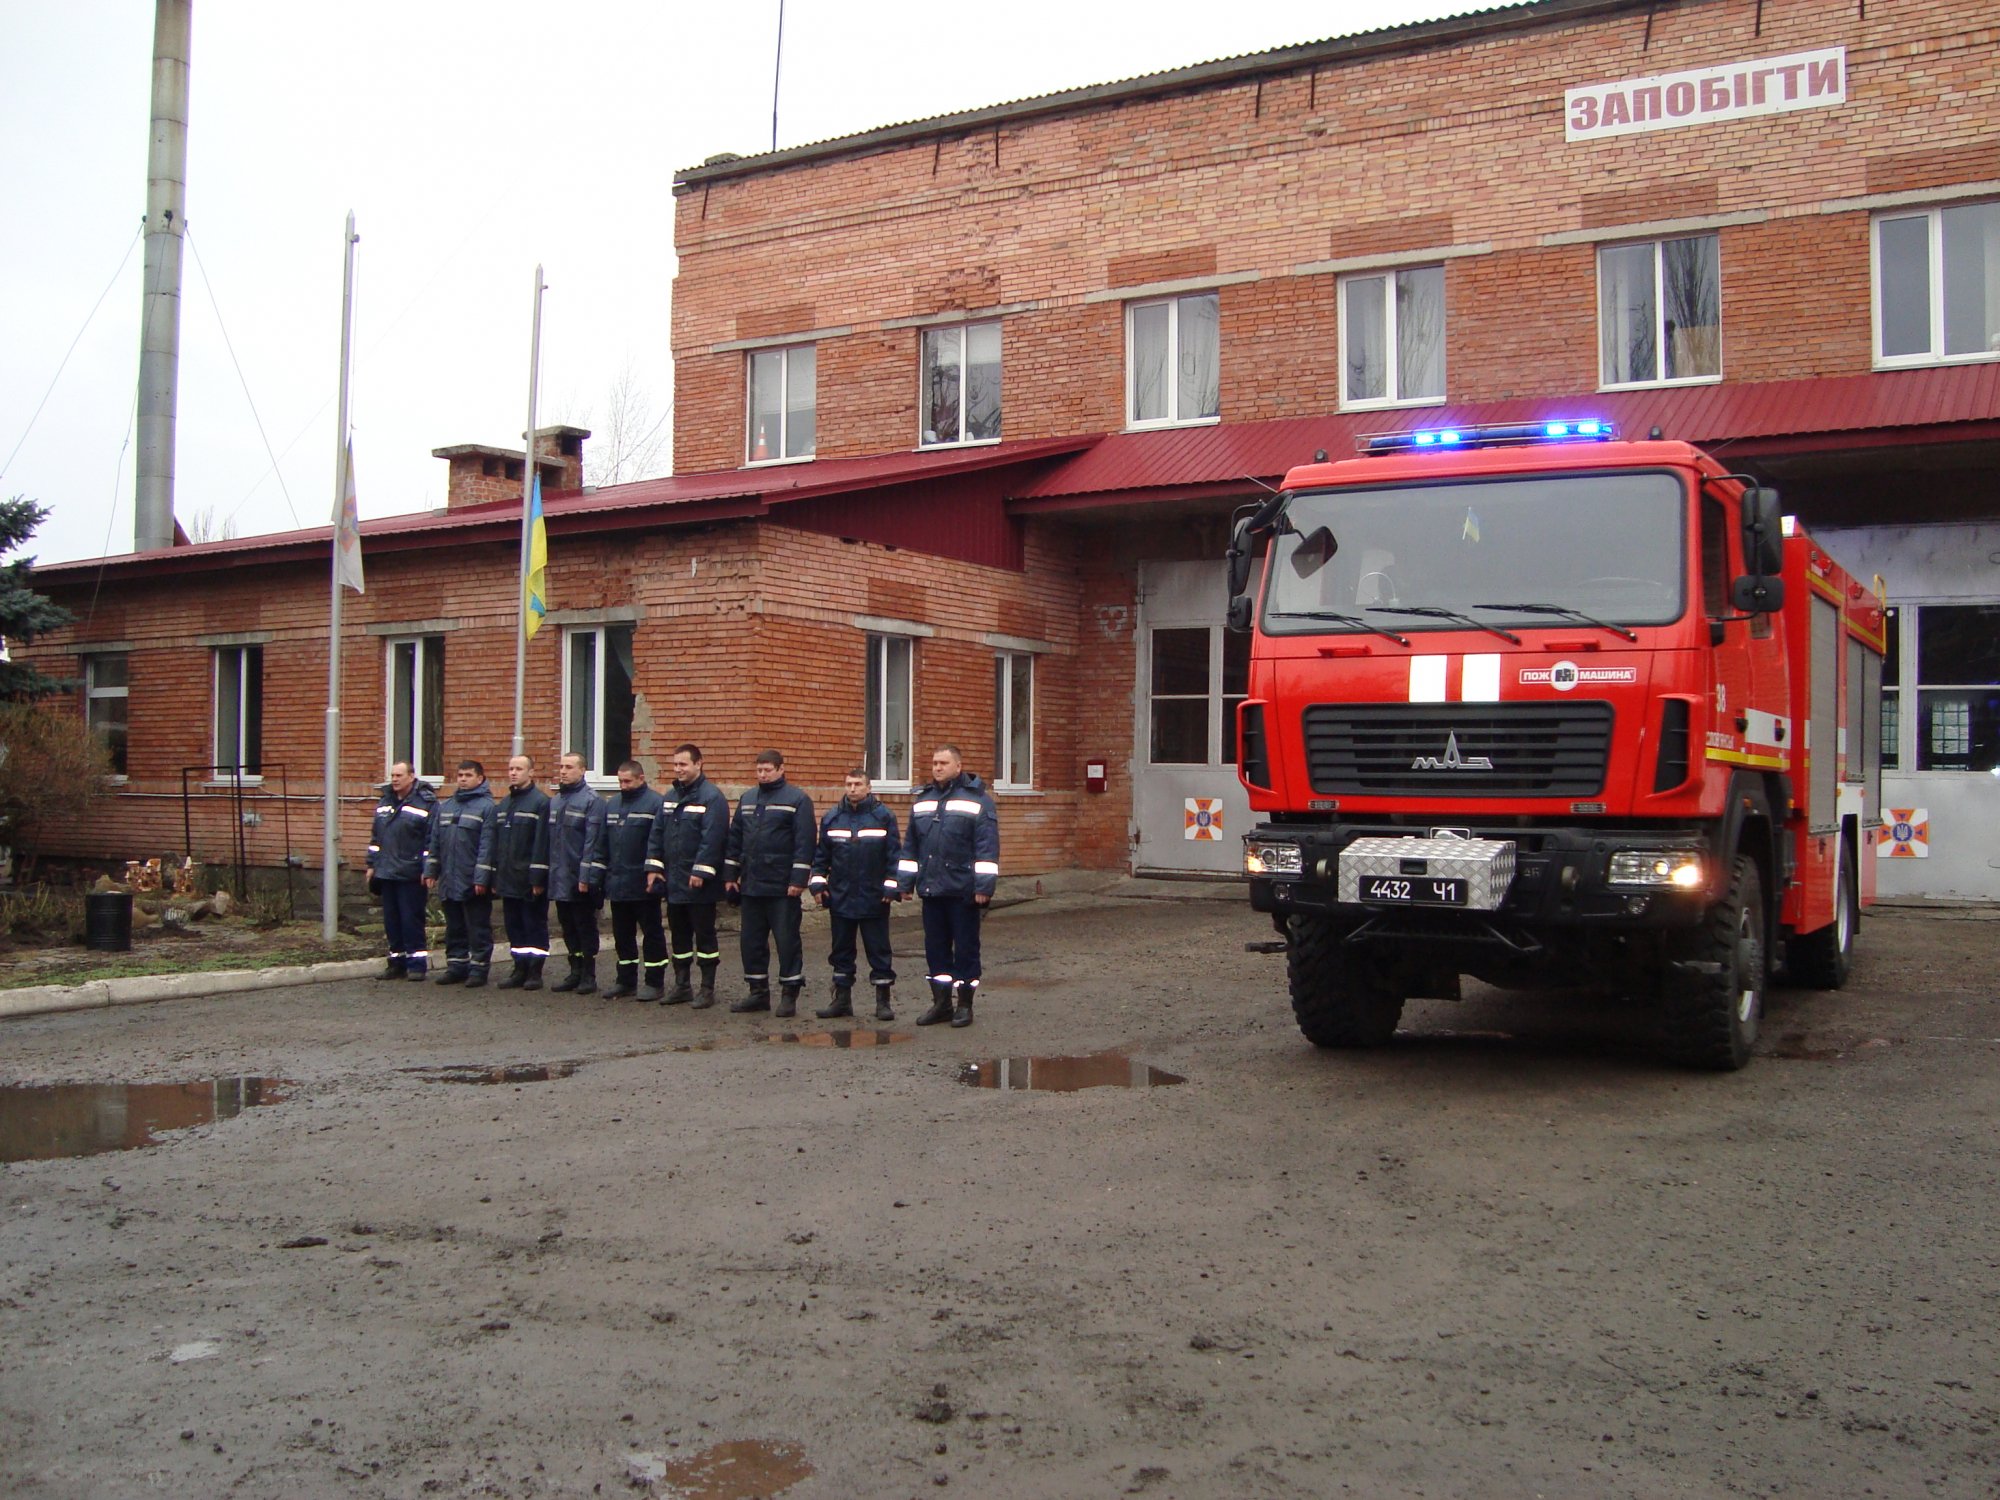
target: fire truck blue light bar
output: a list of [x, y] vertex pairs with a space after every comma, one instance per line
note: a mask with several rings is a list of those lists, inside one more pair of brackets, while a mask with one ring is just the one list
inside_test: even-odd
[[1491, 424], [1419, 430], [1359, 437], [1356, 443], [1361, 452], [1374, 455], [1430, 449], [1453, 449], [1577, 441], [1606, 441], [1616, 437], [1615, 425], [1595, 417], [1522, 423]]

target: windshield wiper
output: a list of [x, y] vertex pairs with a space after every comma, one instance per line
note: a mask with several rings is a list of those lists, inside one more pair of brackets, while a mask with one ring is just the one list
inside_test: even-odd
[[1546, 614], [1602, 628], [1635, 643], [1639, 638], [1636, 633], [1625, 627], [1602, 620], [1574, 608], [1550, 603], [1482, 603], [1473, 607], [1498, 611]]
[[1274, 618], [1299, 618], [1329, 621], [1350, 625], [1385, 637], [1407, 647], [1410, 643], [1407, 637], [1354, 615], [1324, 610], [1309, 610], [1305, 611], [1271, 611]]
[[1437, 606], [1392, 606], [1377, 605], [1368, 607], [1371, 611], [1392, 612], [1436, 618], [1455, 622], [1492, 633], [1512, 644], [1521, 644], [1521, 638], [1496, 625], [1482, 621], [1461, 612]]

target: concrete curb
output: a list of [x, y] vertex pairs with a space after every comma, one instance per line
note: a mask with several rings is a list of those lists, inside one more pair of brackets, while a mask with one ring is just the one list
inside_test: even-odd
[[250, 971], [222, 971], [133, 977], [89, 981], [74, 985], [51, 984], [0, 991], [0, 1019], [186, 998], [197, 998], [323, 981], [364, 977], [380, 968], [380, 960], [366, 959], [269, 968]]

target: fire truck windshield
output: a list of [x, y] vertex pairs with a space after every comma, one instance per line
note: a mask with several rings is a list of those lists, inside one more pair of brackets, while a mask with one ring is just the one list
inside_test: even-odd
[[1671, 472], [1599, 472], [1301, 491], [1289, 497], [1284, 530], [1274, 539], [1261, 618], [1267, 634], [1338, 633], [1387, 627], [1406, 632], [1466, 628], [1466, 617], [1521, 628], [1534, 623], [1532, 612], [1495, 613], [1491, 605], [1544, 602], [1621, 626], [1665, 624], [1679, 618], [1684, 607], [1686, 489]]

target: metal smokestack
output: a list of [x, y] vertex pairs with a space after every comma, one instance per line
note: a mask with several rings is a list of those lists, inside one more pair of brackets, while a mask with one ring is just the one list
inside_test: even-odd
[[156, 9], [137, 423], [136, 547], [139, 552], [170, 547], [174, 541], [175, 434], [185, 201], [186, 154], [192, 0], [156, 0]]

